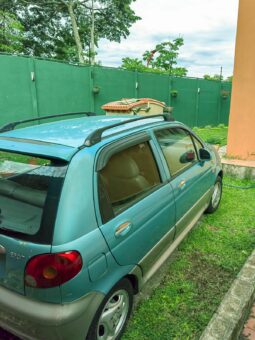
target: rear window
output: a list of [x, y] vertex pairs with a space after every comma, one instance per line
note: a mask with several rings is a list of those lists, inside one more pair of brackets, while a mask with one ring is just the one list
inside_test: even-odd
[[61, 190], [67, 167], [66, 162], [38, 158], [19, 154], [4, 152], [0, 151], [0, 233], [16, 237], [20, 239], [41, 243], [51, 243], [52, 239], [53, 229]]

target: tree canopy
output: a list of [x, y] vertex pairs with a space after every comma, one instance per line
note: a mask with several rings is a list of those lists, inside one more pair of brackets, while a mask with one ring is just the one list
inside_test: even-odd
[[224, 80], [227, 81], [232, 82], [233, 76], [230, 76], [225, 79], [224, 79], [223, 75], [218, 74], [210, 75], [207, 74], [203, 76], [204, 79], [209, 80], [224, 81]]
[[94, 43], [97, 44], [100, 38], [105, 38], [114, 41], [120, 41], [121, 37], [127, 37], [129, 33], [129, 29], [133, 23], [140, 19], [133, 11], [130, 6], [134, 0], [1, 0], [1, 8], [3, 12], [7, 12], [14, 16], [24, 29], [24, 35], [22, 52], [29, 55], [54, 58], [75, 61], [86, 62], [90, 56], [91, 38], [92, 40], [91, 31], [92, 18], [94, 23], [93, 38]]
[[23, 45], [23, 41], [24, 37], [23, 34], [24, 28], [20, 22], [16, 19], [15, 15], [9, 13], [4, 11], [0, 10], [0, 51], [5, 52], [12, 53], [16, 52], [17, 53], [22, 51]]
[[221, 81], [223, 80], [223, 76], [219, 74], [211, 75], [209, 75], [207, 74], [202, 77], [207, 80], [212, 80]]
[[177, 38], [172, 41], [168, 41], [157, 44], [153, 50], [149, 51], [145, 51], [143, 55], [142, 60], [135, 58], [131, 58], [127, 57], [122, 59], [122, 68], [130, 70], [136, 70], [142, 72], [148, 72], [163, 73], [176, 76], [187, 76], [187, 69], [183, 67], [176, 67], [180, 47], [184, 45], [184, 41], [183, 38]]

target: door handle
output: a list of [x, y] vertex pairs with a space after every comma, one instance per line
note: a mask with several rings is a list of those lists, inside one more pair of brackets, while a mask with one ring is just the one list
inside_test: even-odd
[[125, 222], [118, 226], [115, 230], [115, 235], [116, 237], [125, 236], [130, 230], [132, 226], [132, 223], [130, 221], [126, 221], [128, 222]]
[[179, 190], [180, 189], [183, 189], [184, 188], [186, 184], [186, 180], [182, 180], [178, 185]]

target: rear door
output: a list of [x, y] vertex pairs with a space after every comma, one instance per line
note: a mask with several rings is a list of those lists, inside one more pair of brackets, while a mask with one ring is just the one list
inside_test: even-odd
[[[120, 141], [113, 145], [106, 147], [100, 154], [97, 167], [97, 183], [98, 187], [101, 223], [100, 228], [116, 261], [121, 265], [140, 264], [143, 268], [144, 273], [150, 268], [151, 264], [157, 260], [164, 250], [173, 240], [175, 228], [175, 206], [173, 192], [167, 181], [162, 165], [154, 144], [146, 134], [133, 138]], [[152, 251], [153, 246], [158, 251]]]
[[203, 145], [191, 135], [189, 131], [181, 127], [172, 127], [156, 130], [155, 133], [156, 137], [163, 155], [164, 160], [168, 171], [168, 177], [172, 188], [173, 188], [176, 205], [176, 237], [204, 211], [209, 201], [211, 193], [211, 189], [213, 185], [215, 176], [210, 161], [200, 162], [197, 145], [200, 149]]

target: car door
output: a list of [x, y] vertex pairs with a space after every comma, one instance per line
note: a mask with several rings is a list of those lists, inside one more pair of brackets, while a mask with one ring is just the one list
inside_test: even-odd
[[182, 127], [176, 127], [166, 128], [155, 131], [156, 137], [168, 170], [169, 178], [173, 190], [176, 203], [176, 237], [189, 225], [191, 225], [203, 212], [205, 210], [210, 199], [211, 191], [215, 178], [210, 161], [200, 161], [198, 151], [196, 145], [202, 148], [203, 146], [195, 137], [191, 135], [189, 131]]
[[143, 134], [134, 138], [124, 139], [104, 148], [100, 153], [97, 164], [97, 181], [98, 191], [100, 228], [116, 261], [121, 265], [140, 264], [145, 274], [151, 266], [163, 252], [165, 247], [169, 246], [174, 238], [175, 230], [175, 205], [173, 191], [167, 182], [160, 158], [153, 142], [147, 134]]

